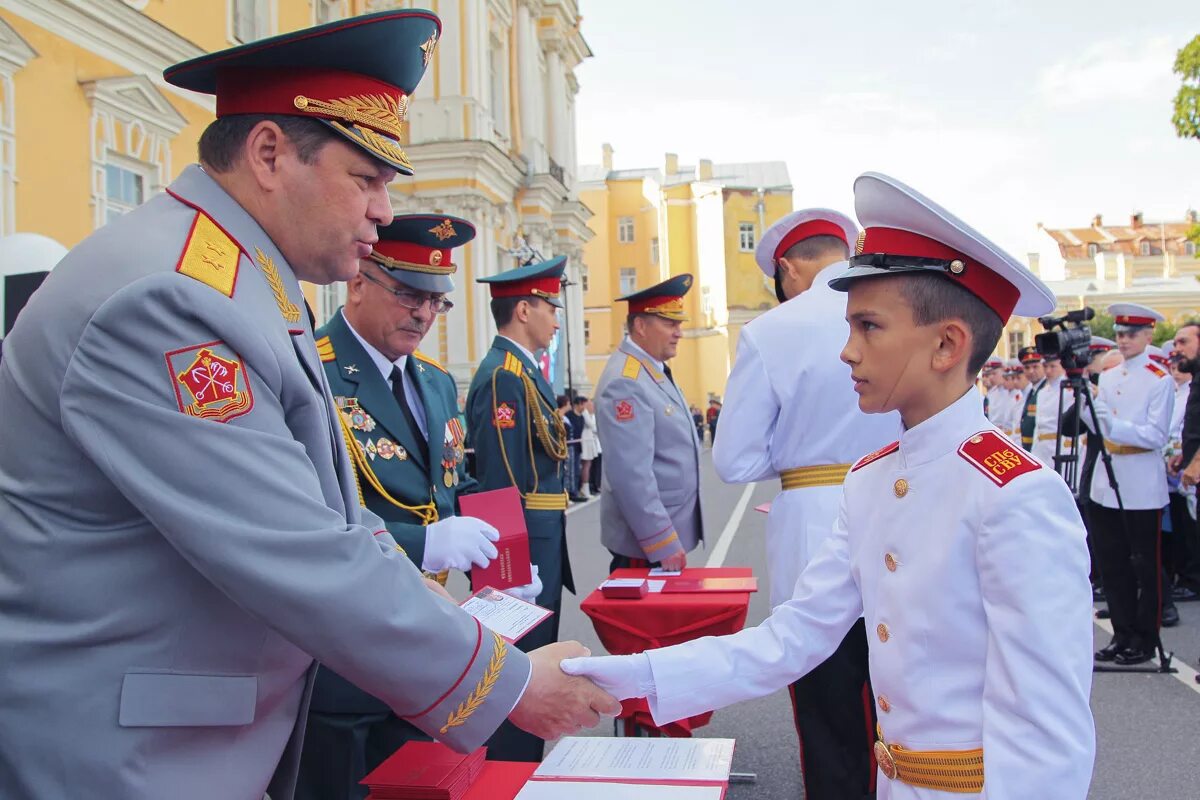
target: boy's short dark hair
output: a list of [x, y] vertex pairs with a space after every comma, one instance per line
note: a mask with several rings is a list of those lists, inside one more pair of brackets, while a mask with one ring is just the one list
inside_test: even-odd
[[340, 136], [319, 120], [290, 115], [254, 114], [242, 114], [218, 118], [208, 125], [199, 139], [198, 148], [199, 159], [208, 168], [217, 173], [229, 172], [237, 163], [248, 135], [257, 124], [266, 121], [274, 122], [296, 147], [300, 160], [306, 164], [313, 164], [322, 146]]
[[576, 394], [573, 399], [572, 402], [573, 405], [581, 405], [587, 402], [587, 397], [580, 394]]
[[498, 328], [503, 328], [511, 323], [517, 304], [524, 300], [530, 300], [532, 297], [518, 296], [516, 297], [499, 297], [493, 298], [490, 302], [490, 307], [493, 318]]
[[570, 400], [566, 394], [559, 394], [556, 398], [557, 409], [561, 409], [570, 405]]
[[1003, 323], [998, 314], [972, 293], [944, 276], [933, 273], [906, 273], [895, 276], [897, 287], [912, 310], [914, 322], [920, 326], [939, 323], [949, 319], [960, 319], [965, 323], [972, 336], [972, 349], [967, 365], [967, 375], [976, 375], [994, 350], [1003, 332]]
[[812, 261], [826, 255], [838, 255], [842, 259], [849, 258], [849, 249], [845, 241], [833, 235], [818, 235], [803, 239], [793, 245], [783, 254], [783, 258], [793, 258], [808, 261]]

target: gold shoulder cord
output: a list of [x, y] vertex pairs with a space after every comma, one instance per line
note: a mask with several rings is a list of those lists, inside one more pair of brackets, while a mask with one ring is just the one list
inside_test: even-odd
[[[524, 386], [527, 404], [534, 423], [538, 439], [546, 453], [555, 461], [565, 461], [568, 452], [565, 422], [541, 395], [532, 379], [522, 372], [521, 376]], [[554, 421], [554, 432], [552, 437], [545, 415], [541, 413], [543, 407]]]

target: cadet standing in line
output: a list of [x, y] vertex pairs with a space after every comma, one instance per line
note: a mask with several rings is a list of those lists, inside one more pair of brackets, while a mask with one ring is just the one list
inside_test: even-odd
[[[515, 486], [521, 494], [533, 565], [537, 566], [543, 588], [534, 602], [555, 612], [520, 641], [518, 647], [529, 650], [557, 640], [563, 587], [575, 592], [565, 537], [565, 510], [569, 501], [564, 488], [564, 463], [568, 455], [566, 429], [561, 415], [556, 412], [556, 396], [538, 366], [537, 352], [549, 347], [558, 329], [561, 277], [567, 260], [562, 256], [476, 280], [490, 287], [491, 310], [498, 332], [472, 380], [467, 399], [468, 439], [475, 451], [478, 486], [483, 491]], [[500, 760], [540, 761], [543, 755], [544, 740], [505, 724], [489, 742], [489, 758]]]
[[830, 286], [849, 292], [850, 337], [840, 356], [850, 365], [862, 410], [874, 413], [899, 410], [905, 425], [900, 440], [859, 460], [846, 478], [839, 518], [830, 537], [799, 579], [795, 594], [758, 627], [628, 656], [565, 660], [563, 670], [593, 677], [620, 698], [645, 697], [658, 724], [774, 692], [827, 657], [860, 615], [868, 622], [872, 681], [878, 713], [879, 800], [930, 800], [955, 797], [1085, 799], [1092, 774], [1095, 740], [1089, 697], [1093, 630], [1082, 525], [1063, 480], [1002, 437], [983, 415], [972, 380], [999, 338], [1009, 314], [1042, 315], [1054, 309], [1054, 294], [1021, 264], [933, 202], [889, 177], [868, 172], [855, 182], [856, 209], [866, 232], [858, 253]]
[[564, 684], [555, 665], [583, 647], [566, 645], [525, 656], [428, 588], [375, 513], [362, 508], [297, 281], [327, 284], [353, 277], [392, 214], [386, 184], [411, 168], [399, 145], [403, 110], [436, 45], [441, 23], [428, 11], [396, 10], [345, 20], [200, 57], [168, 69], [164, 79], [176, 86], [216, 96], [217, 118], [199, 140], [200, 165], [187, 166], [163, 193], [94, 233], [64, 258], [24, 309], [7, 341], [0, 376], [0, 585], [0, 797], [225, 798], [292, 797], [316, 657], [430, 734], [464, 752], [480, 744], [506, 716], [543, 735], [558, 735], [598, 721], [590, 707], [614, 708], [594, 687]]
[[595, 404], [599, 438], [608, 461], [601, 487], [601, 542], [613, 556], [609, 569], [658, 563], [671, 571], [686, 567], [686, 555], [704, 538], [699, 488], [699, 442], [685, 401], [666, 362], [675, 356], [685, 317], [683, 298], [692, 285], [692, 275], [683, 274], [617, 299], [629, 303], [625, 338], [609, 358], [597, 385]]
[[1009, 389], [1004, 414], [997, 424], [1001, 428], [1014, 444], [1021, 447], [1020, 422], [1029, 385], [1026, 373], [1019, 360], [1015, 358], [1009, 360], [1007, 364], [1006, 373], [1009, 379]]
[[[1044, 358], [1044, 369], [1045, 379], [1035, 409], [1034, 445], [1031, 452], [1050, 468], [1061, 473], [1054, 459], [1058, 438], [1060, 419], [1060, 387], [1065, 383], [1066, 375], [1059, 356], [1047, 354]], [[1061, 447], [1064, 454], [1070, 450], [1071, 439], [1063, 438]], [[1074, 401], [1068, 387], [1064, 401], [1069, 404]]]
[[[1117, 303], [1108, 307], [1115, 320], [1118, 348], [1124, 360], [1121, 366], [1102, 373], [1095, 402], [1097, 417], [1119, 489], [1123, 514], [1105, 469], [1096, 469], [1091, 489], [1093, 523], [1100, 566], [1114, 634], [1111, 642], [1096, 653], [1096, 660], [1130, 666], [1153, 659], [1161, 621], [1162, 594], [1159, 546], [1161, 511], [1168, 503], [1166, 468], [1161, 454], [1168, 441], [1175, 389], [1166, 371], [1150, 359], [1145, 349], [1150, 345], [1155, 323], [1165, 318], [1159, 313], [1139, 304]], [[1089, 414], [1083, 420], [1092, 431]]]
[[993, 355], [985, 364], [981, 374], [984, 392], [984, 409], [989, 421], [995, 422], [994, 410], [1002, 403], [1001, 398], [1004, 394], [1003, 375], [1003, 362], [998, 355]]
[[[853, 462], [899, 436], [900, 424], [897, 414], [868, 415], [859, 410], [849, 367], [838, 357], [850, 330], [845, 318], [846, 294], [829, 288], [828, 282], [844, 269], [859, 230], [851, 219], [833, 210], [817, 208], [797, 211], [776, 222], [763, 236], [755, 252], [758, 265], [774, 283], [782, 304], [751, 321], [740, 333], [734, 366], [727, 383], [721, 434], [713, 449], [713, 465], [723, 481], [738, 484], [779, 478], [782, 491], [773, 499], [767, 522], [767, 546], [771, 607], [790, 600], [798, 577], [831, 532], [841, 498], [843, 478]], [[872, 795], [874, 781], [872, 700], [868, 678], [867, 643], [863, 622], [858, 620], [829, 659], [789, 687], [799, 742], [806, 799], [861, 798]]]
[[[473, 240], [476, 229], [465, 220], [441, 215], [415, 214], [401, 216], [378, 231], [380, 240], [347, 286], [347, 301], [316, 334], [318, 351], [339, 413], [340, 431], [353, 462], [361, 502], [384, 519], [387, 529], [414, 565], [444, 584], [447, 571], [485, 567], [495, 555], [496, 530], [481, 520], [456, 515], [456, 496], [472, 491], [476, 483], [463, 468], [465, 432], [457, 416], [455, 381], [440, 363], [416, 350], [439, 314], [448, 313], [453, 305], [445, 296], [454, 289], [452, 250]], [[323, 666], [315, 680], [302, 756], [297, 798], [316, 800], [362, 799], [368, 793], [360, 780], [407, 741], [426, 738], [419, 730], [393, 713], [386, 704]], [[537, 582], [508, 591], [531, 601], [542, 587]]]
[[1032, 451], [1036, 421], [1036, 412], [1039, 395], [1045, 383], [1045, 373], [1043, 357], [1034, 346], [1021, 348], [1019, 355], [1023, 370], [1028, 383], [1025, 390], [1018, 423], [1021, 446], [1027, 451]]

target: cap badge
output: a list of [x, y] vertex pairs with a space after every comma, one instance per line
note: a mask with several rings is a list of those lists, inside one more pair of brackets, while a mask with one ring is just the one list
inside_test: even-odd
[[434, 234], [439, 241], [443, 241], [456, 235], [456, 232], [450, 220], [446, 219], [441, 223], [428, 231]]
[[430, 36], [420, 47], [423, 52], [423, 64], [427, 68], [434, 54], [435, 49], [438, 42], [437, 33], [433, 32]]
[[950, 262], [949, 266], [950, 272], [956, 275], [962, 274], [965, 270], [965, 265], [963, 261], [958, 259], [955, 259]]
[[440, 266], [443, 259], [443, 255], [441, 250], [435, 250], [430, 251], [429, 260], [429, 264], [432, 266]]

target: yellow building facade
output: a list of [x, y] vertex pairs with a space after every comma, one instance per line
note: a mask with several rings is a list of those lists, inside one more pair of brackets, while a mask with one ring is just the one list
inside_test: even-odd
[[684, 301], [689, 320], [684, 323], [684, 337], [672, 365], [674, 377], [689, 402], [703, 408], [710, 396], [722, 396], [740, 326], [775, 304], [773, 289], [754, 261], [753, 250], [765, 228], [792, 210], [792, 189], [782, 162], [717, 165], [703, 159], [696, 167], [680, 166], [677, 156], [668, 153], [662, 168], [613, 170], [611, 147], [605, 146], [601, 165], [580, 167], [580, 199], [594, 214], [589, 224], [595, 235], [584, 247], [582, 279], [588, 384], [595, 385], [608, 358], [623, 338], [627, 307], [616, 298], [682, 273], [693, 273], [696, 281]]

